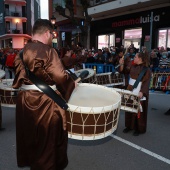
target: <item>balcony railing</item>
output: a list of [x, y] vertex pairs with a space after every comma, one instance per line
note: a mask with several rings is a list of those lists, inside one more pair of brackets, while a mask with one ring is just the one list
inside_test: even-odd
[[18, 29], [14, 28], [10, 28], [12, 29], [6, 29], [6, 34], [22, 34], [23, 32], [23, 30]]
[[91, 7], [94, 6], [98, 5], [109, 2], [113, 1], [117, 1], [115, 0], [90, 0], [90, 5]]
[[6, 17], [12, 17], [10, 16], [15, 17], [26, 17], [26, 13], [25, 15], [23, 15], [19, 12], [14, 11], [16, 12], [8, 11], [6, 11], [5, 14]]
[[13, 17], [14, 16], [20, 17], [19, 16], [21, 15], [17, 12], [13, 12], [11, 13]]
[[15, 34], [19, 34], [20, 32], [20, 30], [16, 29], [12, 30], [12, 33]]

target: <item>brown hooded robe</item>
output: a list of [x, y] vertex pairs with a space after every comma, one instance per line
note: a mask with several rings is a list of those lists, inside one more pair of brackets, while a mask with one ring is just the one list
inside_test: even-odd
[[[68, 136], [66, 126], [66, 112], [62, 109], [51, 99], [45, 94], [37, 90], [21, 90], [18, 94], [17, 102], [16, 107], [16, 133], [17, 155], [17, 162], [19, 167], [29, 166], [33, 170], [59, 170], [63, 169], [67, 166], [68, 162], [67, 155], [67, 146]], [[28, 43], [23, 50], [23, 58], [24, 62], [31, 71], [38, 77], [45, 81], [49, 85], [56, 85], [57, 88], [56, 93], [60, 94], [67, 102], [75, 86], [74, 82], [72, 79], [64, 69], [63, 65], [62, 65], [57, 53], [54, 49], [38, 41]], [[23, 64], [19, 56], [17, 56], [15, 60], [15, 69], [16, 75], [13, 84], [13, 88], [20, 88], [23, 84], [28, 85], [32, 84], [26, 75]]]

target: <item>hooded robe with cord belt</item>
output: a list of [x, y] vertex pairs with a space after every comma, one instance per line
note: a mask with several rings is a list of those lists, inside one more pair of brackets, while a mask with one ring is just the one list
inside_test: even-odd
[[[143, 111], [140, 112], [140, 116], [137, 115], [139, 114], [129, 112], [125, 112], [125, 127], [127, 127], [131, 129], [138, 130], [140, 134], [141, 133], [145, 133], [147, 128], [147, 115], [148, 109], [149, 91], [149, 87], [151, 76], [151, 72], [149, 68], [148, 68], [141, 81], [142, 83], [141, 87], [140, 92], [142, 92], [144, 97], [146, 97], [146, 100], [142, 100], [141, 103], [141, 104]], [[138, 64], [140, 65], [132, 65], [129, 72], [130, 78], [134, 79], [136, 80], [143, 69], [144, 65], [142, 64]], [[132, 85], [128, 85], [127, 90], [128, 90], [132, 91], [133, 89]]]
[[[67, 130], [66, 111], [62, 109], [50, 98], [45, 94], [37, 90], [21, 90], [18, 94], [16, 106], [16, 136], [17, 162], [19, 167], [23, 167], [27, 166], [31, 167], [31, 170], [59, 170], [63, 169], [67, 166], [68, 162], [67, 153], [67, 149], [68, 135]], [[27, 67], [38, 77], [43, 80], [49, 85], [56, 85], [57, 89], [55, 92], [61, 96], [62, 96], [67, 102], [75, 86], [75, 84], [73, 80], [68, 74], [65, 70], [61, 62], [55, 49], [54, 49], [49, 46], [38, 41], [34, 41], [29, 43], [24, 47], [23, 52], [23, 60]], [[20, 88], [22, 84], [26, 85], [30, 85], [33, 83], [27, 78], [21, 57], [17, 56], [14, 63], [15, 69], [15, 77], [13, 83], [13, 88]]]

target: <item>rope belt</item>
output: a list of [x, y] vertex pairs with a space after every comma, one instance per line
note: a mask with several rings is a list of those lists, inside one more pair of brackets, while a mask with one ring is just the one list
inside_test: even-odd
[[[23, 90], [37, 90], [41, 92], [43, 92], [35, 85], [25, 85], [23, 84], [20, 89]], [[51, 85], [53, 86], [49, 86], [54, 90], [57, 90], [56, 85]]]

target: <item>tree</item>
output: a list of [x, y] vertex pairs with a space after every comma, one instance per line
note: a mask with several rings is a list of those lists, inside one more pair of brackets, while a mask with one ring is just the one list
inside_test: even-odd
[[[74, 25], [81, 30], [82, 39], [85, 40], [83, 39], [87, 36], [89, 27], [90, 25], [91, 20], [92, 20], [91, 16], [88, 15], [88, 10], [87, 10], [90, 5], [90, 0], [80, 0], [81, 6], [82, 4], [82, 8], [84, 15], [84, 19], [75, 17], [74, 8], [73, 0], [65, 0], [65, 8], [58, 4], [55, 4], [55, 11], [59, 13], [59, 15], [63, 15], [62, 16], [69, 19], [72, 23]], [[69, 15], [66, 14], [66, 10], [70, 11], [69, 12]], [[82, 23], [83, 20], [83, 25]]]

